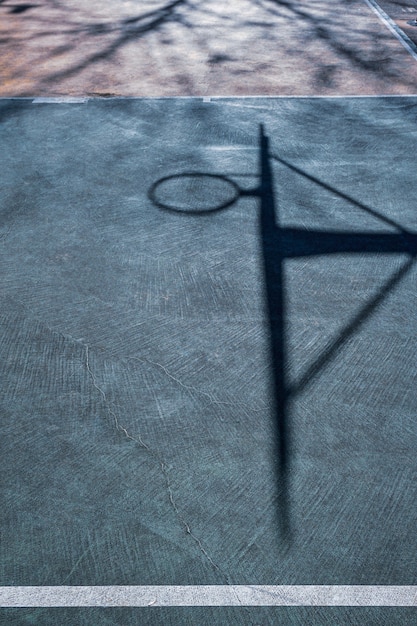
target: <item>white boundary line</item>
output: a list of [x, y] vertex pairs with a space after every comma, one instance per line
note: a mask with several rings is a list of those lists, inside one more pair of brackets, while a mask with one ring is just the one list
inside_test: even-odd
[[403, 46], [416, 61], [417, 59], [417, 47], [411, 39], [404, 32], [385, 12], [379, 5], [375, 0], [364, 0], [370, 9], [374, 11], [385, 25], [400, 42]]
[[316, 585], [291, 585], [275, 586], [231, 585], [227, 586], [200, 585], [196, 586], [18, 586], [0, 587], [0, 607], [119, 607], [228, 606], [338, 606], [363, 607], [379, 606], [404, 607], [417, 607], [417, 586]]
[[312, 95], [274, 95], [262, 96], [256, 95], [234, 96], [219, 95], [205, 96], [171, 96], [167, 97], [159, 96], [152, 97], [144, 96], [125, 96], [103, 97], [98, 96], [72, 99], [56, 98], [44, 98], [4, 96], [0, 96], [0, 103], [9, 101], [26, 102], [34, 104], [66, 104], [91, 103], [119, 100], [148, 100], [152, 101], [161, 100], [192, 100], [201, 101], [206, 104], [224, 100], [280, 100], [301, 99], [308, 100], [321, 99], [325, 100], [338, 99], [396, 99], [417, 98], [417, 92], [412, 94], [368, 94], [360, 95], [354, 94]]
[[50, 104], [50, 103], [54, 104], [58, 103], [59, 104], [72, 104], [85, 103], [89, 101], [89, 97], [77, 97], [64, 96], [60, 97], [36, 97], [32, 99], [32, 104]]

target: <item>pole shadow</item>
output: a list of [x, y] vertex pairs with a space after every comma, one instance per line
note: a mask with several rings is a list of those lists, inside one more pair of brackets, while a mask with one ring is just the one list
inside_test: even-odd
[[[282, 539], [289, 544], [291, 540], [291, 514], [289, 480], [291, 441], [291, 431], [289, 402], [311, 384], [321, 371], [342, 349], [345, 343], [356, 333], [413, 267], [417, 253], [417, 234], [406, 229], [398, 223], [279, 157], [270, 152], [270, 142], [262, 123], [259, 127], [258, 177], [259, 185], [253, 189], [241, 190], [231, 202], [220, 201], [211, 207], [200, 210], [188, 209], [176, 205], [174, 198], [168, 202], [158, 199], [158, 186], [168, 180], [195, 177], [217, 177], [227, 183], [231, 182], [230, 175], [222, 174], [184, 172], [160, 178], [151, 187], [148, 194], [153, 203], [160, 208], [191, 216], [204, 215], [222, 210], [230, 206], [241, 197], [250, 196], [259, 199], [259, 235], [261, 244], [269, 338], [270, 362], [270, 374], [274, 420], [275, 439], [274, 444], [277, 479], [278, 522]], [[335, 254], [352, 254], [356, 253], [407, 254], [408, 258], [401, 266], [364, 305], [339, 333], [332, 343], [326, 347], [313, 364], [304, 372], [296, 383], [290, 385], [287, 380], [286, 311], [286, 292], [284, 262], [288, 259]], [[279, 203], [276, 196], [272, 161], [277, 162], [373, 216], [398, 231], [393, 233], [345, 231], [339, 232], [281, 227], [279, 221]]]

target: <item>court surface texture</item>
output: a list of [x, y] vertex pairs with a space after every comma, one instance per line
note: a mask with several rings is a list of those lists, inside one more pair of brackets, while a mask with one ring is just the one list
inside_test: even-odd
[[[417, 220], [415, 207], [417, 54], [409, 4], [370, 1], [345, 3], [349, 20], [328, 3], [248, 2], [235, 38], [223, 35], [218, 2], [145, 3], [150, 10], [139, 19], [128, 2], [110, 29], [111, 7], [92, 3], [87, 16], [74, 2], [0, 5], [11, 32], [1, 40], [13, 62], [0, 64], [0, 165], [0, 325], [2, 532], [0, 547], [0, 624], [10, 625], [285, 625], [417, 626], [416, 289]], [[261, 40], [271, 31], [268, 61], [260, 47], [249, 48], [251, 31]], [[173, 52], [185, 29], [194, 36]], [[294, 47], [294, 32], [303, 37], [303, 50]], [[211, 25], [202, 57], [202, 31]], [[220, 59], [219, 42], [223, 37], [227, 50]], [[297, 15], [305, 29], [292, 30]], [[141, 67], [140, 82], [131, 62]]]
[[[411, 586], [416, 584], [416, 436], [415, 401], [416, 221], [414, 199], [416, 98], [309, 98], [117, 99], [59, 103], [38, 99], [1, 102], [3, 155], [2, 176], [2, 457], [3, 495], [2, 588], [21, 587], [128, 586], [331, 585]], [[414, 623], [415, 586], [407, 597], [413, 608], [340, 607], [120, 608], [3, 608], [6, 623], [293, 623]], [[38, 589], [28, 602], [40, 603]]]

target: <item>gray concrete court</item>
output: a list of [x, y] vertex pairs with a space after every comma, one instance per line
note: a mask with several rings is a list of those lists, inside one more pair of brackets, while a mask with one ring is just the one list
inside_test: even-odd
[[[7, 99], [0, 101], [1, 165], [1, 469], [3, 492], [0, 585], [416, 585], [416, 442], [416, 234], [415, 186], [417, 97], [395, 98], [234, 98], [114, 99], [67, 103]], [[176, 608], [157, 609], [2, 609], [3, 624], [361, 624], [417, 624], [416, 609], [329, 607]]]

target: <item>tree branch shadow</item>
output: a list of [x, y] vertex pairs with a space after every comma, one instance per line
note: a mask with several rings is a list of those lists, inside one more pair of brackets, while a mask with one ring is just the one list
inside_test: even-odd
[[[260, 5], [273, 14], [282, 16], [284, 11], [289, 12], [293, 19], [300, 20], [303, 28], [310, 29], [311, 36], [322, 42], [341, 59], [349, 62], [353, 67], [370, 74], [374, 74], [381, 77], [396, 77], [396, 70], [392, 65], [391, 58], [384, 44], [391, 40], [391, 36], [387, 33], [384, 37], [371, 35], [370, 31], [356, 31], [349, 30], [349, 25], [343, 12], [343, 6], [356, 5], [356, 0], [346, 0], [342, 3], [336, 3], [332, 18], [324, 19], [315, 16], [317, 3], [300, 3], [294, 0], [254, 0]], [[322, 83], [332, 82], [332, 75], [335, 69], [324, 64], [317, 69], [317, 77]], [[368, 42], [369, 51], [358, 45], [354, 45], [359, 35], [363, 35]]]
[[[1, 44], [8, 48], [30, 46], [38, 56], [32, 68], [27, 60], [13, 76], [13, 63], [9, 72], [15, 79], [36, 74], [36, 63], [45, 64], [37, 79], [36, 90], [45, 89], [80, 74], [90, 67], [113, 61], [118, 53], [127, 46], [153, 34], [158, 36], [153, 45], [161, 46], [161, 60], [170, 63], [170, 56], [187, 54], [188, 46], [198, 47], [198, 53], [210, 69], [226, 65], [231, 77], [237, 77], [245, 71], [241, 68], [243, 49], [239, 48], [239, 41], [246, 41], [247, 36], [266, 40], [261, 67], [279, 73], [281, 68], [276, 63], [276, 46], [289, 57], [300, 54], [300, 46], [320, 44], [330, 55], [327, 60], [324, 52], [309, 71], [315, 84], [324, 89], [334, 88], [341, 81], [340, 70], [349, 67], [380, 80], [386, 79], [395, 81], [409, 87], [414, 85], [414, 77], [406, 75], [399, 77], [398, 69], [388, 49], [393, 36], [389, 33], [375, 37], [371, 21], [369, 29], [350, 26], [344, 15], [344, 7], [355, 6], [355, 0], [346, 1], [342, 7], [338, 3], [333, 10], [325, 3], [303, 3], [293, 0], [248, 0], [246, 8], [241, 14], [220, 3], [197, 0], [172, 0], [147, 11], [114, 19], [114, 12], [103, 9], [102, 17], [94, 16], [94, 5], [77, 14], [65, 1], [47, 0], [46, 7], [35, 4], [16, 5], [16, 16], [21, 16], [23, 30], [13, 33]], [[62, 66], [57, 70], [49, 70], [47, 61], [59, 58]], [[298, 23], [298, 37], [295, 41], [287, 29]], [[185, 31], [167, 31], [168, 26], [180, 25]], [[199, 70], [191, 65], [187, 71], [191, 74]], [[59, 44], [53, 41], [59, 37]], [[6, 10], [7, 4], [0, 5]]]
[[109, 45], [103, 49], [89, 56], [82, 61], [64, 70], [52, 74], [47, 78], [47, 82], [52, 82], [59, 81], [77, 74], [89, 66], [98, 62], [109, 59], [116, 53], [118, 49], [124, 46], [130, 42], [138, 39], [150, 32], [155, 31], [170, 20], [179, 19], [175, 14], [176, 7], [187, 5], [187, 0], [175, 0], [163, 7], [154, 11], [124, 19], [119, 24], [115, 26], [99, 23], [89, 25], [77, 31], [73, 31], [71, 34], [85, 33], [88, 35], [98, 35], [110, 33], [117, 33], [116, 39]]

